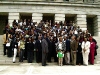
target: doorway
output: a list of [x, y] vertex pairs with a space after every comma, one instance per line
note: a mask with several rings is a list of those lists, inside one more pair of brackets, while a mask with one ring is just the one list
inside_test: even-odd
[[97, 22], [96, 15], [87, 15], [87, 29], [89, 32], [89, 34], [90, 32], [92, 36], [97, 35], [98, 31], [98, 27]]
[[51, 19], [51, 24], [53, 24], [55, 19], [54, 20], [55, 14], [44, 13], [43, 16], [43, 21], [46, 22], [46, 21], [50, 22]]
[[0, 35], [2, 35], [4, 33], [3, 30], [8, 23], [8, 13], [6, 13], [2, 12], [1, 14], [0, 12]]

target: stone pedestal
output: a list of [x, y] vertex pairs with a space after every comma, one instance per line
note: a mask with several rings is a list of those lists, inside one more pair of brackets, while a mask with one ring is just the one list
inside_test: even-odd
[[32, 13], [32, 18], [33, 22], [35, 22], [39, 23], [42, 19], [43, 14], [41, 13]]
[[60, 21], [64, 22], [65, 20], [65, 14], [55, 14], [55, 22], [59, 23]]
[[19, 19], [19, 13], [14, 13], [10, 12], [8, 15], [8, 21], [10, 26], [12, 26], [12, 23], [15, 19], [17, 23]]
[[75, 19], [76, 25], [79, 26], [80, 26], [80, 27], [83, 31], [87, 30], [87, 26], [86, 19], [86, 15], [84, 14], [77, 14], [76, 18]]

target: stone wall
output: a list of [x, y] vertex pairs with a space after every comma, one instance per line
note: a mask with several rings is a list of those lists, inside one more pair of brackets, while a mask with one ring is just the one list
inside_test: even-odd
[[96, 35], [98, 35], [98, 34], [100, 31], [99, 22], [99, 17], [97, 15], [99, 15], [100, 13], [100, 5], [94, 5], [78, 4], [62, 3], [51, 3], [47, 2], [49, 3], [37, 2], [7, 2], [5, 3], [0, 3], [1, 4], [0, 6], [0, 10], [1, 14], [3, 12], [9, 13], [8, 18], [10, 23], [11, 23], [13, 19], [17, 19], [18, 20], [21, 12], [22, 13], [32, 13], [32, 17], [33, 21], [35, 21], [40, 22], [38, 21], [42, 20], [43, 15], [44, 13], [55, 14], [55, 21], [59, 22], [60, 21], [64, 21], [65, 19], [65, 15], [72, 14], [76, 15], [75, 20], [76, 18], [75, 23], [78, 25], [84, 30], [86, 30], [86, 23], [87, 25], [86, 21], [87, 15], [93, 15], [97, 16], [96, 18], [98, 18], [98, 19], [95, 19], [94, 17], [94, 22], [97, 27], [94, 27]]
[[37, 3], [32, 3], [34, 4], [30, 3], [29, 4], [27, 3], [7, 3], [9, 4], [4, 4], [0, 5], [0, 9], [3, 9], [1, 10], [0, 11], [1, 12], [27, 12], [31, 13], [35, 12], [42, 13], [60, 13], [67, 14], [65, 13], [70, 14], [85, 14], [98, 15], [100, 11], [99, 8], [100, 10], [100, 6], [98, 5], [89, 5], [77, 4], [73, 4], [61, 3], [63, 4], [59, 3], [39, 3], [41, 4]]

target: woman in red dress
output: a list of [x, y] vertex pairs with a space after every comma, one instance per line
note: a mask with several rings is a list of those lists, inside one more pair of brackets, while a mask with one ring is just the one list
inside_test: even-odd
[[95, 42], [93, 42], [92, 37], [89, 38], [90, 42], [90, 49], [89, 60], [90, 64], [94, 65], [94, 58], [95, 46]]

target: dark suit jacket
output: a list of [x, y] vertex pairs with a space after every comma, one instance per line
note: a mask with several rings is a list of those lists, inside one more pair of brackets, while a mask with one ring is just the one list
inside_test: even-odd
[[46, 40], [47, 39], [42, 39], [41, 46], [42, 44], [42, 52], [48, 53], [48, 44]]
[[27, 51], [29, 51], [29, 52], [34, 50], [34, 44], [31, 42], [32, 43], [28, 42], [27, 45]]
[[70, 52], [70, 40], [67, 39], [66, 42], [66, 51]]
[[35, 48], [39, 51], [42, 51], [42, 46], [40, 41], [38, 39], [35, 44]]

